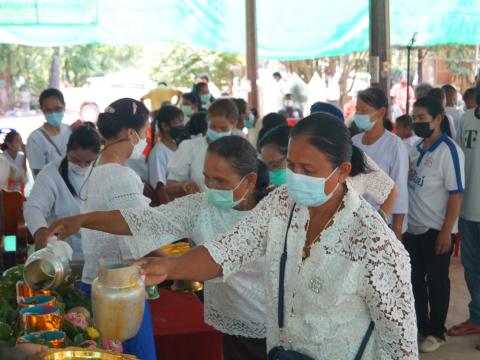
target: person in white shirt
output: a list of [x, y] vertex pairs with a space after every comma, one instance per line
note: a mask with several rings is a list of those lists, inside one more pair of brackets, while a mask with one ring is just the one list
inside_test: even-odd
[[[398, 239], [402, 239], [402, 234], [406, 231], [407, 227], [408, 199], [407, 180], [408, 174], [408, 153], [406, 148], [400, 138], [385, 129], [384, 124], [384, 120], [388, 113], [388, 99], [382, 90], [377, 88], [369, 88], [359, 92], [356, 105], [356, 112], [353, 116], [356, 126], [366, 132], [355, 135], [352, 140], [354, 144], [361, 149], [386, 173], [393, 179], [397, 188], [398, 195], [392, 209], [392, 215], [389, 222]], [[379, 207], [369, 196], [367, 199], [374, 207]]]
[[[27, 171], [26, 166], [25, 145], [24, 145], [20, 134], [14, 131], [12, 131], [5, 135], [3, 144], [1, 145], [1, 149], [5, 158], [14, 166], [20, 171], [22, 171], [26, 175]], [[22, 182], [16, 182], [13, 183], [12, 189], [19, 191], [23, 190], [22, 189]]]
[[[446, 103], [445, 110], [446, 114], [452, 117], [454, 126], [455, 128], [455, 132], [458, 137], [460, 120], [463, 114], [463, 110], [456, 108], [458, 96], [457, 90], [451, 84], [447, 84], [441, 87], [444, 90], [446, 98]], [[457, 138], [454, 139], [457, 140]]]
[[[444, 109], [446, 108], [447, 101], [446, 100], [446, 94], [443, 88], [432, 88], [428, 93], [427, 95], [436, 98], [441, 104]], [[455, 124], [454, 118], [451, 114], [447, 113], [446, 112], [446, 116], [449, 123], [450, 130], [450, 135], [449, 135], [452, 139], [456, 141], [457, 137], [457, 128]]]
[[182, 94], [181, 100], [180, 107], [184, 115], [184, 124], [188, 124], [186, 123], [191, 120], [192, 115], [200, 110], [201, 103], [200, 100], [196, 94], [192, 92], [188, 93], [186, 93]]
[[[371, 359], [418, 359], [417, 334], [408, 254], [381, 217], [346, 181], [353, 167], [360, 165], [352, 161], [352, 142], [347, 127], [336, 118], [326, 113], [315, 113], [298, 122], [293, 130], [288, 152], [288, 167], [287, 184], [278, 188], [262, 200], [249, 214], [226, 233], [210, 239], [183, 256], [160, 258], [144, 258], [138, 262], [148, 284], [159, 283], [166, 279], [186, 279], [207, 280], [222, 276], [225, 283], [260, 259], [265, 258], [266, 325], [267, 347], [272, 359], [283, 358], [281, 352], [286, 350], [302, 354], [318, 360]], [[122, 234], [132, 234], [137, 239], [155, 239], [160, 221], [156, 221], [158, 209], [144, 209], [139, 217], [137, 209], [86, 214], [60, 221], [49, 230], [58, 233], [61, 238], [84, 227]], [[242, 193], [236, 192], [228, 198], [237, 201], [242, 198]], [[359, 348], [363, 340], [367, 343], [363, 352]]]
[[449, 267], [454, 235], [458, 232], [458, 221], [464, 190], [464, 154], [458, 145], [447, 135], [449, 128], [448, 120], [444, 117], [444, 108], [436, 98], [426, 96], [416, 101], [413, 108], [414, 132], [423, 139], [410, 153], [408, 232], [404, 235], [404, 245], [410, 255], [412, 267], [412, 282], [420, 339], [419, 348], [421, 352], [431, 352], [436, 350], [446, 342], [445, 334], [446, 330], [445, 325], [449, 304], [450, 292]]
[[235, 104], [232, 100], [226, 98], [222, 98], [213, 102], [210, 106], [207, 114], [209, 127], [206, 136], [183, 141], [170, 159], [167, 169], [168, 173], [167, 182], [167, 192], [171, 198], [175, 198], [205, 190], [205, 182], [203, 172], [203, 167], [208, 144], [224, 136], [230, 136], [237, 123], [238, 115], [238, 110]]
[[15, 182], [20, 182], [25, 181], [25, 173], [17, 168], [17, 167], [13, 165], [7, 160], [3, 154], [0, 154], [0, 190], [8, 188], [9, 179]]
[[[379, 207], [379, 212], [386, 217], [389, 215], [397, 194], [396, 187], [392, 179], [381, 169], [377, 166], [373, 160], [363, 153], [363, 151], [354, 146], [355, 155], [360, 158], [364, 158], [365, 165], [361, 168], [352, 169], [349, 180], [355, 190], [362, 196], [369, 196], [376, 202]], [[288, 144], [290, 140], [290, 127], [285, 125], [277, 127], [267, 132], [259, 142], [260, 154], [269, 171], [270, 184], [277, 187], [285, 184], [287, 176], [287, 158]]]
[[242, 98], [236, 98], [232, 99], [235, 103], [239, 113], [239, 117], [235, 128], [232, 132], [232, 135], [235, 135], [247, 138], [247, 136], [243, 129], [249, 129], [253, 127], [254, 117], [248, 109], [248, 105], [246, 101]]
[[63, 95], [58, 89], [46, 89], [41, 94], [39, 98], [40, 107], [45, 117], [46, 121], [41, 127], [31, 133], [27, 140], [26, 153], [29, 165], [34, 177], [38, 174], [42, 168], [55, 159], [65, 157], [67, 143], [71, 133], [71, 130], [69, 126], [62, 124], [65, 110], [65, 103]]
[[[460, 146], [464, 152], [465, 158], [465, 190], [459, 222], [459, 229], [461, 236], [461, 258], [464, 269], [464, 275], [471, 299], [468, 308], [468, 319], [462, 323], [451, 328], [447, 333], [448, 336], [462, 336], [474, 334], [480, 334], [480, 244], [480, 153], [480, 90], [475, 98], [478, 103], [477, 107], [467, 110], [462, 117], [460, 124]], [[480, 343], [477, 343], [476, 349], [480, 351]]]
[[[148, 207], [150, 200], [143, 195], [144, 186], [142, 181], [136, 173], [125, 165], [127, 159], [137, 159], [141, 157], [147, 144], [148, 116], [149, 112], [145, 105], [140, 101], [128, 98], [123, 98], [113, 102], [99, 116], [97, 124], [100, 133], [105, 140], [105, 145], [86, 180], [85, 188], [86, 196], [81, 210], [85, 212], [136, 207]], [[98, 274], [98, 260], [103, 258], [106, 264], [116, 264], [131, 261], [134, 257], [129, 248], [128, 243], [132, 241], [131, 237], [124, 237], [107, 234], [97, 231], [85, 230], [81, 232], [82, 240], [82, 248], [85, 260], [82, 276], [81, 290], [90, 298], [91, 284]], [[144, 317], [139, 331], [136, 336], [123, 343], [124, 352], [145, 360], [156, 360], [155, 350], [149, 305], [146, 301]]]
[[[167, 176], [168, 172], [167, 167], [169, 160], [176, 150], [179, 143], [186, 137], [186, 133], [184, 124], [184, 115], [181, 109], [174, 106], [167, 105], [160, 108], [156, 113], [151, 128], [152, 149], [148, 155], [147, 159], [148, 167], [148, 180], [155, 192], [155, 200], [152, 205], [164, 204], [169, 201], [165, 188], [167, 181]], [[157, 128], [160, 136], [160, 141], [155, 144]]]
[[[67, 145], [67, 153], [65, 157], [54, 160], [45, 167], [38, 175], [31, 192], [24, 206], [24, 217], [28, 228], [35, 240], [35, 245], [37, 249], [45, 247], [47, 242], [46, 231], [51, 223], [60, 218], [80, 214], [82, 204], [82, 192], [90, 166], [96, 158], [100, 149], [100, 137], [96, 129], [89, 125], [82, 125], [74, 130]], [[73, 260], [84, 260], [80, 233], [76, 233], [67, 239], [73, 250]]]
[[401, 138], [406, 147], [409, 153], [414, 146], [421, 141], [421, 138], [415, 135], [413, 131], [413, 120], [410, 115], [402, 115], [396, 119], [396, 131], [397, 135]]

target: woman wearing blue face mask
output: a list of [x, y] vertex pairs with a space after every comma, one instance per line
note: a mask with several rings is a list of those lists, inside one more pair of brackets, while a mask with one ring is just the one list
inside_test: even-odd
[[229, 99], [224, 98], [216, 100], [210, 107], [207, 114], [208, 128], [206, 136], [183, 141], [171, 158], [168, 164], [167, 192], [171, 198], [179, 197], [205, 190], [205, 181], [203, 171], [203, 167], [208, 145], [212, 142], [222, 137], [230, 136], [236, 125], [238, 117], [238, 110], [234, 102]]
[[[204, 166], [206, 192], [187, 196], [154, 209], [153, 216], [146, 218], [151, 212], [145, 209], [137, 209], [136, 215], [132, 214], [131, 220], [139, 226], [146, 228], [145, 236], [128, 242], [134, 256], [138, 258], [147, 254], [164, 245], [183, 238], [191, 238], [196, 245], [200, 245], [224, 232], [229, 230], [239, 221], [245, 218], [262, 198], [267, 194], [268, 174], [264, 164], [257, 157], [256, 151], [247, 140], [239, 137], [224, 137], [209, 144]], [[217, 280], [207, 281], [204, 289], [205, 311], [205, 321], [224, 334], [224, 359], [266, 359], [265, 335], [266, 331], [265, 299], [263, 280], [263, 257], [259, 259], [229, 279], [228, 284]], [[63, 220], [62, 224], [70, 224], [82, 219], [82, 216]], [[151, 236], [150, 231], [154, 232], [155, 236]]]
[[[58, 218], [75, 215], [81, 213], [81, 205], [80, 194], [92, 162], [96, 159], [100, 149], [100, 137], [96, 130], [88, 124], [75, 129], [69, 139], [67, 146], [67, 155], [62, 159], [55, 160], [46, 166], [38, 175], [29, 197], [24, 206], [24, 216], [29, 230], [34, 237], [37, 250], [45, 246], [47, 241], [46, 232], [49, 225]], [[67, 239], [73, 250], [73, 260], [84, 260], [81, 244], [81, 233], [75, 233]]]
[[62, 124], [65, 111], [65, 101], [62, 93], [56, 89], [46, 89], [41, 94], [39, 98], [39, 104], [46, 121], [41, 127], [31, 133], [27, 140], [26, 153], [29, 165], [35, 177], [43, 167], [53, 160], [64, 156], [66, 152], [66, 146], [72, 130], [66, 125]]
[[[386, 96], [381, 89], [375, 88], [369, 88], [359, 92], [356, 105], [356, 112], [353, 119], [357, 127], [365, 132], [355, 135], [352, 139], [354, 144], [362, 150], [386, 173], [393, 179], [398, 191], [398, 195], [392, 209], [392, 215], [389, 222], [398, 239], [402, 239], [402, 234], [407, 230], [408, 197], [407, 180], [409, 163], [407, 150], [400, 138], [394, 134], [386, 130], [384, 126], [384, 121], [388, 113], [389, 104]], [[375, 201], [369, 197], [366, 198], [373, 206], [377, 206]]]
[[[146, 258], [138, 262], [146, 276], [147, 283], [158, 283], [168, 278], [208, 280], [223, 275], [222, 281], [227, 284], [241, 271], [245, 271], [260, 259], [265, 258], [265, 273], [267, 346], [271, 359], [330, 359], [338, 360], [360, 358], [367, 359], [418, 359], [416, 323], [410, 279], [410, 268], [408, 254], [382, 219], [346, 181], [353, 167], [359, 167], [358, 158], [353, 155], [352, 142], [347, 127], [333, 116], [323, 113], [316, 113], [298, 122], [293, 129], [287, 157], [288, 169], [286, 187], [280, 187], [262, 200], [249, 214], [226, 233], [206, 242], [180, 257], [150, 259]], [[146, 227], [142, 219], [155, 215], [156, 209], [148, 209], [139, 214], [138, 210], [105, 213], [87, 214], [55, 224], [49, 231], [59, 230], [62, 237], [83, 226], [124, 234], [132, 234], [137, 239], [149, 238], [155, 241], [159, 221]], [[240, 186], [234, 199], [239, 200], [242, 195]]]
[[[361, 166], [353, 168], [350, 174], [349, 181], [358, 193], [363, 196], [370, 196], [377, 205], [381, 214], [386, 217], [390, 212], [397, 195], [396, 187], [392, 179], [382, 170], [378, 166], [372, 159], [367, 156], [359, 148], [353, 148], [359, 159], [365, 159], [358, 162]], [[286, 183], [287, 179], [287, 153], [290, 136], [290, 126], [280, 126], [267, 132], [262, 138], [259, 143], [260, 150], [262, 158], [269, 170], [269, 174], [271, 185], [276, 186], [280, 186]]]

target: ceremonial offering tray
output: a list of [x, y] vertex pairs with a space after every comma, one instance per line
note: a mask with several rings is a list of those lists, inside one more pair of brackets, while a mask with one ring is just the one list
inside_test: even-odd
[[19, 309], [23, 309], [39, 305], [55, 306], [57, 305], [56, 298], [52, 296], [42, 295], [38, 295], [40, 296], [34, 296], [22, 298], [21, 297], [18, 301], [18, 307]]
[[71, 347], [72, 348], [58, 349], [52, 349], [45, 353], [41, 355], [41, 360], [74, 360], [72, 359], [80, 360], [91, 359], [114, 360], [136, 360], [137, 358], [132, 355], [121, 354], [105, 350], [95, 349], [86, 349]]
[[48, 345], [49, 348], [63, 348], [65, 345], [65, 333], [62, 331], [44, 331], [40, 332], [35, 332], [28, 334], [24, 335], [17, 339], [17, 344], [31, 343], [42, 344]]
[[[203, 286], [202, 282], [189, 280], [175, 280], [171, 288], [173, 291], [186, 292], [197, 292], [203, 290]], [[190, 244], [185, 242], [177, 242], [179, 243], [170, 244], [160, 248], [161, 251], [171, 256], [175, 256], [180, 255], [186, 252], [191, 249]]]

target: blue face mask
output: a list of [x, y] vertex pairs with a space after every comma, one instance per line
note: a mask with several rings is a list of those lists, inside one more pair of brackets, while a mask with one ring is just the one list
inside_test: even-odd
[[269, 175], [270, 183], [276, 186], [280, 186], [285, 184], [286, 182], [287, 173], [287, 169], [279, 169], [275, 170], [269, 171]]
[[213, 189], [206, 187], [206, 191], [208, 200], [211, 204], [218, 208], [223, 209], [231, 209], [235, 207], [241, 203], [245, 198], [246, 193], [240, 200], [234, 201], [233, 193], [238, 187], [242, 182], [244, 178], [243, 178], [233, 190], [227, 190]]
[[253, 126], [255, 119], [254, 115], [251, 113], [250, 113], [248, 118], [244, 121], [244, 126], [249, 129], [253, 128]]
[[356, 125], [360, 130], [364, 130], [366, 131], [372, 128], [375, 122], [371, 121], [370, 115], [358, 114], [353, 114], [353, 119]]
[[297, 203], [304, 206], [311, 207], [319, 206], [325, 203], [330, 199], [336, 188], [329, 194], [325, 194], [325, 182], [336, 172], [337, 168], [326, 178], [320, 177], [314, 177], [295, 173], [289, 169], [287, 169], [286, 180], [288, 192], [289, 196]]
[[231, 131], [225, 132], [218, 132], [210, 128], [209, 128], [207, 132], [207, 136], [212, 142], [223, 137], [232, 135], [231, 134]]
[[204, 94], [200, 96], [201, 100], [201, 103], [204, 104], [208, 104], [210, 102], [211, 96], [209, 93], [208, 94]]
[[61, 124], [64, 117], [64, 112], [54, 112], [56, 113], [45, 114], [45, 117], [48, 124], [53, 126], [56, 127], [60, 127]]

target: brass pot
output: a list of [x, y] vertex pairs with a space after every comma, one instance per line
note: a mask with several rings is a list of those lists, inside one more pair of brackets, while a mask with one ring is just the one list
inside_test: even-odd
[[41, 343], [48, 346], [50, 348], [63, 348], [65, 345], [65, 333], [62, 331], [44, 331], [40, 332], [35, 332], [28, 334], [24, 335], [17, 339], [17, 345], [28, 343], [37, 343], [35, 344]]
[[99, 267], [99, 276], [94, 281], [92, 285], [92, 306], [94, 322], [102, 337], [114, 340], [125, 340], [134, 337], [137, 333], [139, 329], [143, 318], [145, 302], [145, 286], [143, 281], [140, 276], [138, 268], [124, 264], [105, 265], [100, 260]]
[[42, 305], [51, 306], [55, 306], [57, 305], [56, 298], [53, 296], [39, 295], [41, 296], [34, 296], [22, 298], [18, 301], [18, 305], [19, 309], [23, 309], [36, 306]]

